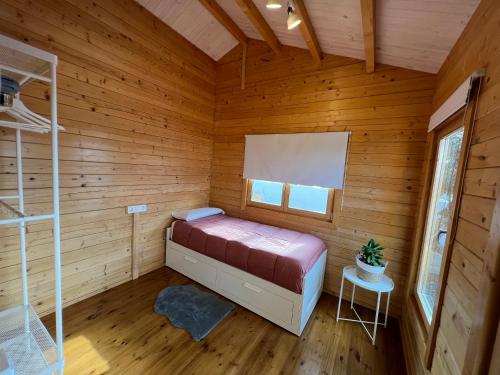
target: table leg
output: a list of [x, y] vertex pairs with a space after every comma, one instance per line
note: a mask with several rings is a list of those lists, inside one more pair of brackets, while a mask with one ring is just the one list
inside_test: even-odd
[[342, 300], [343, 291], [344, 281], [344, 275], [342, 275], [342, 279], [341, 286], [340, 294], [338, 303], [337, 316], [336, 321], [338, 321], [339, 317], [341, 304]]
[[386, 306], [385, 318], [384, 327], [385, 328], [387, 324], [388, 316], [389, 307], [391, 292], [389, 292], [387, 297]]
[[351, 309], [353, 308], [353, 304], [355, 293], [356, 286], [354, 283], [353, 286], [351, 300]]
[[378, 318], [380, 306], [381, 293], [379, 291], [377, 294], [377, 303], [375, 319], [374, 326], [374, 330], [373, 335], [372, 344], [375, 345], [376, 336], [378, 323]]

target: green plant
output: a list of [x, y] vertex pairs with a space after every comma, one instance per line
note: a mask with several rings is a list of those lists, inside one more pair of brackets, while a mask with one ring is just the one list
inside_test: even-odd
[[371, 266], [378, 266], [382, 267], [386, 265], [382, 258], [383, 256], [382, 252], [383, 248], [380, 244], [376, 243], [374, 239], [370, 239], [367, 245], [363, 245], [359, 253], [359, 259], [363, 262]]

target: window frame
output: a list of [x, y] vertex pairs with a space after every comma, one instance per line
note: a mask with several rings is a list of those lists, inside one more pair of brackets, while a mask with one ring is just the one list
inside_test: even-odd
[[[440, 314], [442, 299], [444, 294], [443, 283], [449, 267], [450, 257], [450, 248], [453, 244], [456, 227], [455, 220], [458, 213], [461, 185], [461, 171], [464, 167], [463, 162], [464, 154], [464, 150], [467, 146], [466, 141], [466, 134], [467, 128], [463, 122], [459, 121], [465, 114], [465, 108], [444, 122], [436, 131], [432, 144], [432, 166], [430, 167], [432, 175], [430, 182], [428, 195], [426, 198], [426, 208], [424, 218], [424, 226], [420, 240], [419, 259], [417, 266], [413, 291], [421, 318], [428, 332], [431, 332], [436, 323], [440, 318]], [[452, 204], [451, 216], [449, 226], [450, 235], [447, 236], [444, 246], [442, 261], [440, 267], [439, 279], [436, 300], [432, 312], [432, 318], [431, 322], [428, 321], [426, 311], [421, 300], [418, 289], [421, 276], [422, 269], [425, 259], [428, 254], [424, 254], [425, 238], [428, 228], [429, 223], [428, 216], [431, 209], [432, 199], [432, 190], [435, 182], [437, 162], [437, 157], [440, 141], [461, 127], [465, 128], [461, 147], [455, 185], [455, 191], [458, 192], [456, 198]]]
[[283, 183], [283, 188], [281, 204], [280, 206], [276, 205], [253, 201], [251, 198], [252, 192], [253, 179], [245, 179], [246, 196], [245, 199], [245, 206], [261, 208], [290, 214], [318, 219], [325, 221], [331, 221], [333, 217], [333, 203], [334, 201], [335, 189], [329, 188], [328, 193], [327, 205], [325, 214], [288, 207], [289, 202], [290, 188], [291, 184]]
[[[438, 331], [440, 324], [446, 286], [451, 260], [452, 247], [455, 240], [463, 191], [464, 180], [473, 129], [475, 111], [479, 89], [478, 85], [473, 85], [469, 95], [469, 99], [465, 108], [458, 111], [429, 133], [427, 154], [424, 169], [424, 186], [420, 200], [421, 208], [415, 229], [416, 233], [407, 293], [409, 298], [411, 313], [421, 324], [424, 331], [424, 365], [427, 369], [431, 369], [435, 352]], [[424, 241], [428, 223], [427, 219], [431, 197], [431, 193], [434, 182], [437, 154], [440, 139], [460, 127], [464, 127], [464, 133], [457, 172], [455, 199], [449, 227], [449, 234], [446, 239], [440, 273], [438, 290], [432, 316], [430, 325], [418, 295], [418, 285]]]

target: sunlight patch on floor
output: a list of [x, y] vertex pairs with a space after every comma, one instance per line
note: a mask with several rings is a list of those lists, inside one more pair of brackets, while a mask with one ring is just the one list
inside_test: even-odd
[[[66, 361], [65, 366], [65, 374], [78, 374], [99, 373], [103, 373], [110, 370], [109, 362], [102, 357], [89, 339], [82, 335], [67, 339], [64, 343], [64, 349]], [[69, 358], [78, 358], [79, 360], [76, 365], [72, 365], [71, 361], [66, 360]], [[86, 368], [81, 367], [82, 363], [86, 363]], [[88, 361], [84, 360], [88, 357]]]

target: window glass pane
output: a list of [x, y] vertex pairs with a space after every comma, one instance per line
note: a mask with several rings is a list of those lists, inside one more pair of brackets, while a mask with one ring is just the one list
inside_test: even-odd
[[463, 135], [463, 127], [440, 139], [431, 195], [423, 245], [422, 256], [417, 287], [417, 292], [428, 321], [432, 322], [432, 316], [439, 285], [439, 279], [443, 254], [449, 223], [451, 219], [453, 196]]
[[255, 202], [263, 203], [272, 205], [281, 206], [282, 202], [283, 188], [283, 184], [281, 183], [267, 181], [257, 180], [253, 180], [252, 185], [251, 200]]
[[288, 207], [294, 209], [308, 211], [317, 213], [326, 214], [328, 203], [328, 199], [329, 189], [318, 187], [298, 185], [290, 184], [290, 191]]

